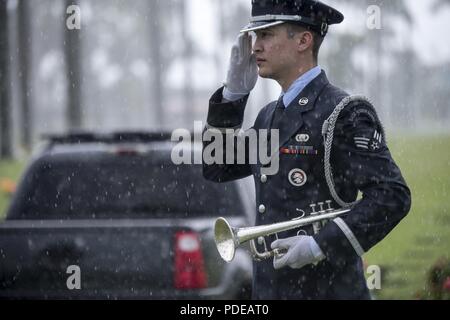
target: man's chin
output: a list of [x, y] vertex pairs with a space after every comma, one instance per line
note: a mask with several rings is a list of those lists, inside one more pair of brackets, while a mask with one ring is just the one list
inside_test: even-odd
[[262, 78], [269, 79], [273, 78], [271, 76], [271, 73], [268, 72], [260, 69], [259, 72], [259, 76]]

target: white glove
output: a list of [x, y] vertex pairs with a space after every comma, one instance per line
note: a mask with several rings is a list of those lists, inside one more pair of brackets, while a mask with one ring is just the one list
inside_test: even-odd
[[242, 33], [237, 39], [237, 43], [232, 48], [228, 72], [226, 82], [224, 83], [225, 87], [223, 94], [224, 98], [231, 101], [237, 100], [242, 97], [250, 93], [255, 87], [258, 77], [258, 68], [256, 62], [256, 58], [254, 54], [252, 54], [252, 46], [251, 37], [246, 33]]
[[283, 267], [288, 266], [294, 269], [299, 269], [308, 264], [316, 264], [320, 261], [325, 258], [323, 253], [312, 236], [298, 236], [294, 237], [274, 241], [271, 245], [272, 249], [288, 250], [283, 256], [275, 256], [273, 262], [274, 268], [279, 269]]

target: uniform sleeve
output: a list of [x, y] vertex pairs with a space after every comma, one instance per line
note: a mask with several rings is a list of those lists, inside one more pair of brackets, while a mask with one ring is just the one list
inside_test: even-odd
[[[204, 136], [210, 136], [210, 141], [203, 141], [203, 174], [206, 179], [216, 182], [225, 182], [242, 178], [252, 175], [251, 168], [248, 162], [248, 146], [245, 144], [245, 160], [244, 164], [227, 164], [227, 150], [225, 142], [227, 138], [225, 134], [227, 130], [232, 129], [237, 130], [241, 128], [243, 121], [245, 108], [249, 95], [233, 102], [223, 102], [222, 87], [211, 97], [209, 104], [209, 108], [206, 127], [204, 131]], [[219, 143], [222, 147], [222, 155], [220, 163], [208, 163], [205, 160], [206, 151], [213, 149], [213, 144], [216, 142], [214, 137], [218, 134], [221, 134], [223, 144]], [[238, 136], [234, 136], [234, 140], [233, 159], [238, 159], [237, 154]], [[209, 130], [211, 134], [207, 134]]]
[[[359, 102], [348, 106], [341, 114], [336, 124], [335, 137], [333, 142], [331, 163], [337, 189], [339, 195], [345, 195], [347, 190], [361, 191], [362, 199], [347, 216], [338, 218], [330, 222], [314, 238], [330, 262], [340, 265], [345, 264], [346, 259], [353, 257], [361, 256], [388, 235], [395, 227], [409, 212], [411, 204], [411, 195], [399, 168], [394, 161], [387, 146], [384, 131], [375, 111], [371, 105]], [[356, 199], [343, 198], [350, 202]]]

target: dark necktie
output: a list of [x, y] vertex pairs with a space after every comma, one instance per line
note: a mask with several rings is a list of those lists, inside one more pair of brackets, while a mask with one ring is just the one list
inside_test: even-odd
[[276, 105], [276, 107], [273, 116], [270, 128], [268, 135], [268, 149], [266, 150], [271, 150], [271, 130], [274, 129], [280, 129], [280, 125], [285, 109], [284, 103], [282, 98], [281, 96]]
[[280, 123], [281, 121], [286, 108], [285, 108], [283, 100], [283, 97], [280, 97], [280, 99], [278, 101], [275, 109], [271, 127], [273, 129], [280, 129]]

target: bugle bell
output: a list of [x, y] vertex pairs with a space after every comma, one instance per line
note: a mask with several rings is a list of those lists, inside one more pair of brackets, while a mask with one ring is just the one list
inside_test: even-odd
[[269, 251], [266, 246], [264, 253], [259, 252], [256, 247], [255, 240], [259, 238], [294, 229], [304, 226], [314, 224], [319, 222], [321, 223], [327, 220], [333, 219], [349, 212], [352, 209], [344, 209], [340, 210], [328, 210], [303, 218], [299, 218], [287, 221], [266, 225], [252, 227], [238, 228], [233, 228], [225, 218], [220, 217], [215, 222], [214, 231], [216, 247], [222, 259], [230, 263], [234, 258], [236, 249], [242, 244], [250, 240], [250, 248], [256, 260], [263, 260], [277, 255], [281, 255], [282, 253], [276, 250]]

